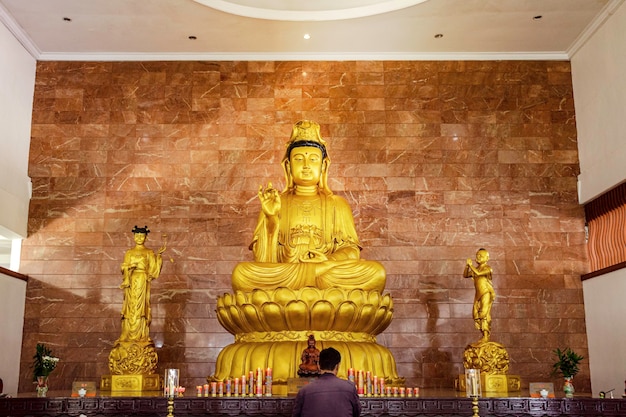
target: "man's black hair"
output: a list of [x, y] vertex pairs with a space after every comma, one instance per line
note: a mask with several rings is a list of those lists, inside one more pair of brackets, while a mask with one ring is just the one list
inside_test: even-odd
[[319, 366], [321, 371], [326, 370], [331, 371], [339, 364], [341, 360], [341, 356], [339, 352], [334, 348], [330, 347], [331, 348], [326, 348], [321, 351], [319, 357]]

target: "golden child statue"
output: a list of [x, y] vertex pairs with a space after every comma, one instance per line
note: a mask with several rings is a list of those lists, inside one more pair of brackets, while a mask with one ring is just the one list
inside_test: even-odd
[[481, 341], [485, 342], [489, 341], [491, 322], [491, 310], [495, 297], [495, 293], [492, 282], [492, 268], [486, 263], [489, 259], [489, 252], [482, 248], [477, 251], [476, 256], [477, 267], [474, 267], [472, 260], [468, 258], [463, 275], [466, 278], [473, 278], [475, 289], [475, 295], [473, 307], [473, 318], [477, 329], [481, 331], [482, 335]]
[[[123, 279], [120, 288], [124, 290], [124, 295], [121, 313], [121, 335], [116, 341], [109, 357], [109, 369], [113, 376], [111, 384], [109, 376], [103, 378], [103, 385], [110, 384], [105, 388], [110, 388], [114, 391], [134, 384], [134, 391], [158, 389], [158, 376], [154, 375], [157, 367], [158, 358], [155, 346], [149, 335], [149, 329], [151, 321], [150, 289], [152, 280], [159, 277], [162, 267], [162, 253], [166, 250], [165, 241], [156, 254], [144, 245], [149, 231], [147, 226], [142, 228], [135, 226], [132, 231], [135, 243], [134, 247], [126, 251], [121, 268]], [[122, 375], [135, 375], [147, 377], [147, 384], [139, 378], [128, 378], [124, 381], [114, 378]], [[118, 380], [120, 387], [115, 385]]]
[[476, 267], [471, 259], [467, 259], [463, 274], [463, 278], [473, 278], [475, 293], [472, 311], [475, 327], [481, 332], [482, 336], [479, 341], [466, 346], [464, 353], [464, 368], [469, 369], [480, 369], [484, 392], [499, 392], [520, 391], [520, 378], [516, 375], [508, 375], [509, 363], [508, 353], [503, 345], [490, 340], [491, 332], [491, 310], [496, 297], [492, 281], [493, 270], [487, 263], [490, 255], [486, 249], [480, 248], [476, 254]]
[[218, 321], [235, 336], [235, 343], [226, 347], [219, 355], [213, 380], [242, 375], [252, 368], [272, 366], [275, 386], [297, 375], [300, 357], [309, 335], [313, 336], [323, 347], [332, 345], [343, 351], [346, 358], [342, 363], [340, 374], [349, 368], [367, 370], [390, 381], [398, 381], [394, 359], [389, 351], [376, 343], [376, 336], [390, 324], [393, 308], [390, 296], [382, 294], [386, 280], [385, 268], [378, 262], [363, 259], [351, 209], [345, 199], [332, 193], [328, 186], [329, 156], [318, 123], [304, 120], [295, 124], [281, 164], [285, 174], [286, 185], [283, 192], [276, 191], [271, 182], [258, 190], [261, 209], [250, 247], [255, 261], [238, 263], [232, 272], [232, 285], [235, 295], [226, 294], [218, 299]]

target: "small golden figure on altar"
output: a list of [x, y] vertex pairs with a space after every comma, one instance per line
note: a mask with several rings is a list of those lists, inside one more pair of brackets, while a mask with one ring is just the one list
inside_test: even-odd
[[475, 288], [475, 295], [473, 307], [473, 318], [477, 329], [481, 331], [482, 335], [480, 342], [488, 342], [491, 330], [491, 310], [495, 297], [495, 293], [492, 282], [492, 268], [486, 263], [489, 259], [489, 254], [486, 249], [480, 248], [476, 254], [477, 267], [474, 267], [472, 259], [467, 259], [467, 263], [462, 277], [473, 279]]
[[384, 291], [386, 275], [383, 265], [375, 261], [367, 261], [360, 258], [360, 246], [351, 209], [345, 199], [332, 193], [328, 186], [328, 171], [330, 160], [317, 123], [310, 121], [300, 121], [294, 125], [282, 164], [286, 179], [286, 189], [281, 193], [269, 182], [266, 187], [260, 186], [258, 193], [261, 204], [261, 210], [250, 247], [254, 255], [254, 262], [240, 262], [232, 272], [232, 286], [235, 291], [251, 291], [255, 289], [272, 289], [284, 287], [296, 290], [306, 287], [358, 289]]
[[298, 375], [301, 377], [317, 376], [320, 374], [319, 361], [319, 357], [320, 351], [316, 347], [316, 342], [315, 338], [312, 333], [308, 338], [307, 344], [308, 344], [307, 348], [302, 352], [301, 359], [301, 363], [299, 366]]

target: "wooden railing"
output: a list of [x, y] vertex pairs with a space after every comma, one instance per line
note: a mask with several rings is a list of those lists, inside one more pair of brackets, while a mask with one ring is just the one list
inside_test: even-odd
[[[103, 397], [67, 398], [53, 397], [49, 398], [0, 398], [0, 415], [10, 417], [39, 416], [76, 416], [83, 415], [87, 417], [114, 416], [165, 416], [167, 412], [167, 399], [162, 397]], [[536, 417], [577, 416], [581, 417], [602, 416], [626, 416], [626, 399], [601, 399], [583, 397], [570, 399], [558, 398], [502, 397], [504, 398], [479, 398], [479, 415], [484, 417], [495, 416], [527, 416]], [[290, 417], [294, 401], [294, 397], [250, 398], [201, 398], [186, 397], [175, 399], [173, 416], [211, 416], [215, 417], [260, 416]], [[468, 398], [365, 398], [361, 399], [363, 417], [439, 416], [468, 417], [472, 415], [472, 401]]]

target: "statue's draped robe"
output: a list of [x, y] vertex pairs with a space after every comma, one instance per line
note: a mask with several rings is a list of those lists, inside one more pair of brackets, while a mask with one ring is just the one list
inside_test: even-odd
[[[251, 247], [255, 256], [255, 262], [243, 262], [238, 264], [233, 272], [232, 282], [234, 290], [251, 291], [256, 288], [265, 289], [273, 289], [280, 287], [295, 289], [306, 287], [328, 288], [335, 287], [383, 291], [385, 283], [385, 271], [380, 263], [359, 259], [360, 247], [350, 207], [341, 196], [321, 194], [311, 205], [312, 216], [321, 216], [321, 226], [305, 224], [297, 224], [290, 216], [294, 212], [290, 209], [295, 203], [296, 199], [301, 206], [306, 200], [288, 193], [281, 196], [281, 208], [278, 227], [273, 230], [261, 211]], [[319, 268], [324, 271], [316, 274], [319, 264], [311, 262], [301, 262], [300, 258], [307, 253], [310, 248], [323, 253], [329, 258], [331, 268]], [[344, 254], [335, 256], [339, 252]]]

